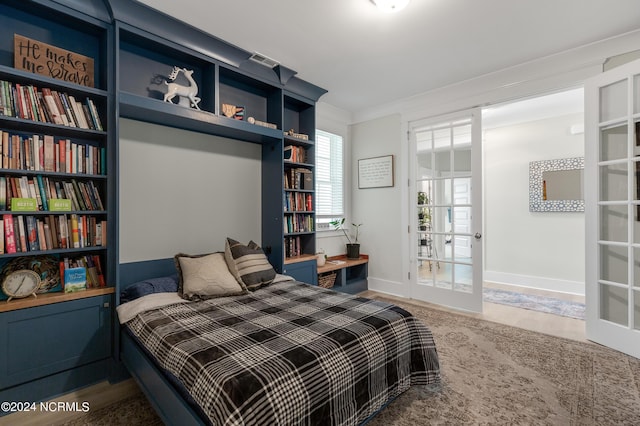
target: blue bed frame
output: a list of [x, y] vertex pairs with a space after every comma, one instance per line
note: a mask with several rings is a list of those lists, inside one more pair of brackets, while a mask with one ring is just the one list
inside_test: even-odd
[[[163, 422], [169, 425], [206, 425], [202, 419], [164, 374], [124, 329], [118, 327], [120, 343], [120, 359], [139, 386]], [[163, 259], [120, 264], [120, 282], [119, 291], [136, 282], [146, 279], [161, 277], [175, 274], [176, 270], [173, 258]], [[381, 409], [362, 422], [360, 426], [365, 425], [394, 400], [390, 400]]]

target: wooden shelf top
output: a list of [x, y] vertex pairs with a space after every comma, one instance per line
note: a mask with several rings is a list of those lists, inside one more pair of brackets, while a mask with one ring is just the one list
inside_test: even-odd
[[284, 264], [291, 264], [316, 259], [316, 255], [308, 254], [303, 254], [298, 256], [288, 257], [285, 259]]
[[[348, 259], [345, 255], [341, 255], [329, 257], [324, 265], [317, 268], [317, 274], [329, 272], [352, 266], [368, 263], [369, 256], [362, 253], [358, 259]], [[345, 263], [338, 263], [340, 264], [329, 263], [332, 261], [341, 261]]]
[[31, 296], [27, 298], [19, 299], [15, 299], [8, 302], [6, 300], [0, 301], [0, 312], [6, 312], [28, 308], [52, 304], [86, 298], [115, 293], [115, 287], [104, 287], [106, 288], [89, 289], [82, 291], [70, 293], [65, 293], [61, 292], [38, 294], [36, 298]]

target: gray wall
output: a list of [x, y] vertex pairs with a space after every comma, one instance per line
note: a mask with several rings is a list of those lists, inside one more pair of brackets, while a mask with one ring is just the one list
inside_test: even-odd
[[120, 119], [119, 188], [119, 259], [121, 263], [171, 257], [180, 252], [193, 254], [224, 250], [224, 239], [228, 236], [246, 243], [251, 239], [260, 242], [261, 231], [261, 149], [259, 145], [124, 119]]

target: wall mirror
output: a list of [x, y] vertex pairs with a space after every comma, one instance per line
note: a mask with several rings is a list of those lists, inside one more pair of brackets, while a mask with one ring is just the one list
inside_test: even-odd
[[580, 212], [584, 211], [583, 183], [584, 179], [584, 157], [579, 157], [571, 158], [530, 162], [529, 169], [529, 211], [534, 212]]

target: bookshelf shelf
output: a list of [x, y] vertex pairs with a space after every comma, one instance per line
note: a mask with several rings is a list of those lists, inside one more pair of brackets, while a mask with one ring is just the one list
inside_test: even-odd
[[115, 293], [115, 287], [106, 287], [104, 288], [88, 289], [83, 291], [71, 293], [60, 293], [62, 292], [40, 294], [35, 298], [31, 297], [23, 299], [12, 300], [8, 302], [6, 301], [0, 301], [0, 312], [7, 312], [24, 309], [53, 304], [103, 295], [111, 294]]
[[148, 98], [125, 92], [121, 92], [119, 97], [120, 113], [121, 117], [184, 129], [191, 131], [261, 144], [278, 142], [281, 138], [281, 131], [267, 128], [219, 116], [212, 113], [170, 104], [166, 102]]

